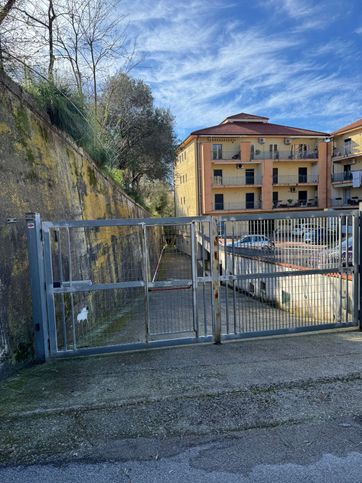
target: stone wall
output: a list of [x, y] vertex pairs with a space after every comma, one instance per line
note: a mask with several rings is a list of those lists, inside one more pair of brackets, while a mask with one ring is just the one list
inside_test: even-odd
[[[52, 126], [46, 114], [38, 110], [32, 99], [17, 85], [7, 77], [0, 73], [0, 371], [11, 364], [31, 360], [33, 356], [32, 337], [31, 303], [24, 217], [25, 212], [39, 212], [43, 220], [122, 218], [141, 218], [148, 215], [145, 210], [131, 199], [110, 179], [101, 172], [82, 150], [75, 145], [64, 133]], [[121, 277], [122, 266], [129, 266], [130, 262], [139, 263], [142, 253], [141, 244], [135, 244], [131, 237], [116, 237], [111, 232], [101, 237], [92, 235], [85, 238], [86, 254], [97, 260], [97, 267], [103, 279], [113, 281]], [[156, 264], [160, 248], [161, 232], [155, 232], [150, 242], [150, 252], [151, 266]], [[17, 223], [7, 223], [8, 217], [17, 218]]]

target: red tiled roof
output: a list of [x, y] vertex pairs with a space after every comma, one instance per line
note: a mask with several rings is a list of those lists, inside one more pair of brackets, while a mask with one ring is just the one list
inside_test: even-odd
[[209, 127], [204, 129], [193, 131], [190, 135], [210, 135], [225, 136], [229, 135], [248, 136], [324, 136], [329, 136], [328, 133], [314, 131], [264, 122], [232, 122]]
[[340, 134], [350, 130], [352, 130], [359, 127], [362, 127], [362, 119], [359, 119], [353, 123], [343, 127], [333, 132], [332, 135]]
[[227, 117], [223, 122], [230, 119], [241, 119], [260, 120], [269, 120], [269, 118], [261, 116], [252, 115], [252, 114], [243, 113], [239, 113], [239, 114], [232, 115]]

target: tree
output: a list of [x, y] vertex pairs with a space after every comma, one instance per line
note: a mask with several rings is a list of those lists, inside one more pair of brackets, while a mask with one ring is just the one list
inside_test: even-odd
[[106, 129], [114, 144], [114, 164], [124, 171], [125, 188], [139, 193], [141, 178], [166, 180], [170, 174], [172, 164], [175, 154], [175, 139], [173, 129], [173, 118], [168, 110], [154, 107], [152, 94], [150, 89], [143, 81], [131, 79], [128, 75], [122, 73], [114, 76], [108, 80], [103, 93], [102, 100], [103, 121]]
[[13, 7], [15, 3], [16, 0], [7, 0], [4, 6], [0, 8], [0, 26], [8, 15], [10, 11]]

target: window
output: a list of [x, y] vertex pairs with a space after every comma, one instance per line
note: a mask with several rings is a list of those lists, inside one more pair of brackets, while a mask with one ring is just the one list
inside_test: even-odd
[[306, 183], [307, 181], [307, 168], [305, 167], [302, 167], [298, 168], [298, 182], [301, 183]]
[[348, 138], [344, 139], [344, 155], [348, 155], [351, 154], [352, 150], [352, 142], [351, 138]]
[[351, 165], [344, 165], [343, 178], [344, 181], [352, 180], [352, 178]]
[[266, 282], [262, 281], [260, 281], [260, 290], [265, 291], [266, 291]]
[[217, 210], [224, 210], [224, 195], [222, 194], [215, 194], [214, 197], [214, 201], [215, 205], [214, 209]]
[[278, 182], [278, 168], [273, 168], [272, 177], [272, 182], [273, 184], [277, 184]]
[[270, 144], [269, 147], [270, 155], [270, 159], [279, 159], [278, 145], [276, 144]]
[[213, 156], [213, 160], [218, 160], [222, 159], [222, 144], [213, 144], [213, 148], [212, 152]]
[[250, 148], [250, 160], [254, 160], [255, 158], [255, 146], [252, 144]]
[[273, 199], [273, 206], [274, 208], [278, 206], [279, 200], [279, 194], [280, 193], [273, 191], [272, 195]]
[[248, 185], [254, 185], [255, 181], [254, 173], [254, 169], [246, 169], [245, 172], [245, 183]]
[[298, 147], [298, 157], [299, 159], [303, 159], [307, 157], [308, 147], [306, 144], [299, 144]]
[[306, 191], [299, 191], [298, 194], [298, 204], [301, 206], [307, 206], [308, 194], [308, 192]]
[[222, 185], [222, 170], [220, 169], [214, 169], [213, 173], [214, 177], [214, 183]]
[[245, 201], [246, 209], [254, 209], [255, 204], [254, 201], [255, 196], [254, 193], [246, 193], [245, 196]]

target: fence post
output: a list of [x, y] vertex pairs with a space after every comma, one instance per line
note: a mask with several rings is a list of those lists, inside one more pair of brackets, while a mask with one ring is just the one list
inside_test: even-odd
[[213, 302], [213, 319], [214, 323], [213, 330], [213, 339], [215, 344], [221, 344], [221, 320], [220, 291], [220, 283], [219, 260], [219, 244], [218, 235], [217, 218], [212, 217], [210, 223], [210, 243], [211, 265], [212, 286]]
[[[359, 329], [362, 330], [362, 201], [359, 204], [358, 229], [357, 227], [358, 253], [358, 310], [358, 321]], [[348, 242], [347, 243], [346, 252], [346, 256], [348, 260]], [[348, 233], [347, 233], [347, 239], [348, 241], [348, 237]]]
[[49, 345], [48, 334], [47, 317], [45, 284], [42, 240], [41, 219], [39, 213], [26, 213], [28, 249], [30, 276], [32, 299], [32, 310], [34, 334], [35, 360], [39, 362], [45, 362], [49, 357]]

